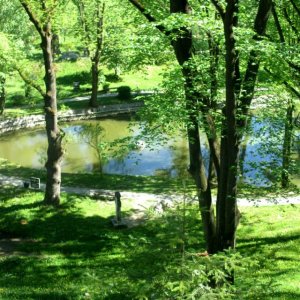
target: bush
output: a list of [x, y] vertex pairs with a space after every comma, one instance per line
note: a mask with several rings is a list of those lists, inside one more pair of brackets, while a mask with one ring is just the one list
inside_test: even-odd
[[131, 99], [131, 88], [128, 86], [121, 86], [117, 88], [118, 98], [122, 100], [127, 100]]
[[105, 77], [107, 82], [118, 82], [122, 81], [121, 77], [119, 75], [115, 74], [106, 74]]
[[108, 93], [110, 89], [110, 84], [108, 83], [104, 83], [103, 86], [103, 91], [104, 93]]
[[25, 101], [25, 97], [22, 95], [16, 94], [10, 97], [10, 99], [11, 105], [16, 106], [21, 106], [26, 104]]

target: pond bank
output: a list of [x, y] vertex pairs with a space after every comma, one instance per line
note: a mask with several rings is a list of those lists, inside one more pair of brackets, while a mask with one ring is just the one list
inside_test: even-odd
[[[116, 104], [108, 105], [100, 105], [99, 107], [95, 108], [80, 109], [72, 110], [62, 111], [58, 113], [58, 120], [61, 122], [66, 122], [80, 120], [94, 119], [111, 116], [114, 116], [122, 114], [134, 113], [144, 106], [144, 101], [138, 101], [133, 103]], [[0, 121], [0, 134], [12, 132], [21, 129], [25, 129], [32, 128], [45, 125], [45, 119], [44, 115], [40, 114], [38, 115], [34, 115], [26, 116], [15, 118], [11, 118], [5, 119]]]

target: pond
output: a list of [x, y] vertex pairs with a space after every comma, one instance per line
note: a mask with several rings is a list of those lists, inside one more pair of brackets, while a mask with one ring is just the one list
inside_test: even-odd
[[[132, 126], [128, 127], [130, 121], [114, 119], [101, 119], [103, 120], [85, 121], [64, 124], [62, 128], [67, 133], [64, 147], [66, 151], [62, 165], [62, 171], [71, 173], [90, 172], [101, 172], [109, 174], [140, 175], [154, 175], [175, 176], [188, 167], [188, 151], [186, 138], [180, 134], [176, 138], [169, 138], [166, 144], [147, 143], [142, 139], [136, 142], [136, 146], [120, 151], [118, 147], [113, 150], [108, 146], [114, 141], [129, 136], [136, 136], [140, 133], [139, 124], [131, 122]], [[266, 126], [265, 122], [252, 120], [251, 126], [252, 132], [245, 139], [241, 152], [242, 163], [240, 167], [245, 181], [258, 185], [268, 185], [275, 175], [271, 173], [280, 166], [280, 147], [276, 141], [270, 141], [270, 131], [275, 126]], [[29, 131], [21, 131], [0, 137], [0, 157], [5, 158], [12, 162], [26, 167], [43, 168], [46, 157], [46, 136], [43, 128]], [[295, 182], [300, 183], [300, 176], [299, 172], [294, 177]], [[299, 164], [299, 154], [294, 154], [294, 161]], [[203, 151], [206, 160], [208, 156], [208, 150], [204, 146]], [[100, 145], [101, 153], [96, 151], [96, 144]]]

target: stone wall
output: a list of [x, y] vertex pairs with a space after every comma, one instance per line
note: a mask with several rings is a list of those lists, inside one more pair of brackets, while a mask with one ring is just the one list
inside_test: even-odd
[[[135, 112], [141, 108], [145, 104], [141, 101], [138, 102], [125, 104], [103, 105], [96, 108], [85, 109], [75, 110], [70, 110], [63, 112], [59, 112], [58, 120], [62, 122], [67, 122], [77, 120], [95, 119], [105, 117]], [[11, 118], [5, 119], [0, 121], [0, 134], [15, 131], [21, 129], [25, 129], [32, 128], [40, 126], [45, 126], [45, 122], [44, 115], [32, 115], [16, 118]]]

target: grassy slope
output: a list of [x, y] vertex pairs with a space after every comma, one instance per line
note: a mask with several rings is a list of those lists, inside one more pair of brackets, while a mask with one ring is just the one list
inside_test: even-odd
[[[12, 188], [1, 188], [0, 193], [1, 205], [0, 234], [4, 237], [24, 238], [26, 242], [18, 243], [17, 250], [22, 252], [15, 256], [0, 257], [0, 299], [98, 299], [134, 299], [139, 295], [153, 295], [152, 299], [169, 299], [166, 294], [169, 284], [179, 276], [176, 271], [180, 269], [180, 219], [177, 214], [165, 218], [159, 217], [153, 219], [144, 226], [119, 231], [111, 228], [109, 219], [113, 214], [113, 204], [108, 202], [70, 195], [63, 195], [63, 202], [61, 208], [57, 210], [41, 206], [42, 193]], [[234, 295], [234, 299], [298, 299], [300, 295], [298, 286], [300, 265], [298, 257], [300, 242], [300, 233], [299, 206], [277, 207], [263, 208], [243, 208], [243, 218], [238, 233], [238, 250], [244, 255], [259, 263], [236, 273], [236, 283], [239, 293]], [[189, 207], [185, 225], [188, 236], [186, 236], [186, 250], [190, 253], [203, 250], [203, 241], [196, 207]], [[125, 212], [130, 214], [130, 203], [124, 203]], [[195, 260], [196, 266], [204, 260]]]

